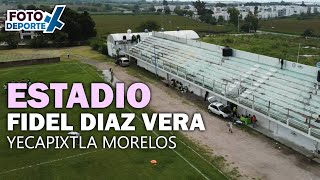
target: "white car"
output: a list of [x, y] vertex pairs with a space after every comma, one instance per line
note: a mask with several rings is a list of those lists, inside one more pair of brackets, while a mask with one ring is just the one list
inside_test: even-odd
[[226, 106], [221, 103], [217, 102], [215, 102], [211, 103], [208, 107], [208, 111], [211, 113], [213, 113], [219, 115], [219, 116], [224, 118], [228, 118], [232, 116], [232, 111], [231, 111], [229, 106]]
[[119, 65], [123, 67], [131, 65], [130, 64], [130, 63], [129, 59], [125, 57], [121, 57], [120, 59], [119, 57]]

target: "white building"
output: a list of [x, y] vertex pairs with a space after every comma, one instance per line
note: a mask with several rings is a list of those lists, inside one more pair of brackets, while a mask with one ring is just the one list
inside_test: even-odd
[[[178, 81], [191, 92], [197, 95], [204, 97], [209, 94], [209, 96], [215, 96], [217, 100], [223, 103], [238, 107], [238, 115], [254, 114], [258, 120], [258, 130], [266, 135], [275, 139], [300, 152], [318, 152], [320, 148], [320, 124], [315, 121], [320, 113], [320, 89], [315, 86], [320, 69], [318, 68], [293, 62], [285, 61], [284, 69], [280, 69], [279, 59], [234, 49], [232, 57], [224, 57], [222, 54], [223, 47], [216, 45], [177, 37], [157, 32], [153, 32], [153, 34], [128, 50], [127, 55], [131, 58], [137, 60], [137, 65], [170, 81], [173, 79]], [[163, 55], [155, 59], [159, 53]], [[206, 119], [207, 122], [214, 119]], [[306, 122], [307, 117], [310, 121]]]
[[[158, 9], [164, 10], [165, 8], [166, 7], [162, 5], [160, 6], [155, 6], [153, 7], [157, 10], [155, 11], [158, 11]], [[176, 5], [168, 5], [169, 8], [172, 13], [176, 7]]]
[[[130, 29], [126, 31], [128, 32], [126, 33], [120, 33], [112, 34], [108, 35], [107, 39], [108, 55], [112, 57], [113, 57], [117, 55], [117, 50], [119, 50], [119, 55], [121, 56], [125, 55], [128, 50], [133, 46], [137, 44], [141, 41], [142, 41], [153, 34], [152, 33], [146, 32], [142, 32], [132, 33]], [[160, 32], [165, 35], [170, 35], [179, 38], [195, 39], [199, 39], [200, 38], [198, 34], [194, 31], [190, 30], [181, 30], [177, 31], [168, 31]]]
[[[311, 13], [319, 12], [318, 11], [319, 7], [314, 7], [310, 6], [310, 7], [296, 5], [293, 5], [289, 6], [258, 6], [258, 17], [261, 19], [266, 19], [280, 17], [286, 17], [294, 15], [298, 15], [302, 13], [307, 13], [309, 8]], [[214, 12], [213, 16], [217, 19], [221, 16], [225, 19], [223, 20], [229, 20], [229, 15], [227, 12], [228, 7], [222, 7], [224, 8], [218, 7], [214, 7], [210, 9]], [[239, 10], [240, 14], [242, 15], [242, 19], [243, 19], [248, 15], [249, 11], [254, 12], [255, 6], [237, 6], [239, 7], [234, 7]]]
[[37, 35], [34, 31], [27, 31], [21, 30], [23, 31], [19, 31], [19, 35], [21, 40], [29, 40], [34, 38], [38, 36]]
[[230, 16], [228, 12], [227, 14], [227, 10], [229, 10], [227, 8], [215, 7], [210, 9], [214, 12], [212, 15], [217, 21], [221, 15], [221, 18], [222, 16], [225, 21], [229, 20]]

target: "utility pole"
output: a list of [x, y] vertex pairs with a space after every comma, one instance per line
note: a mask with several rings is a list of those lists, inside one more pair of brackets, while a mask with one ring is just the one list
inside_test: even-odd
[[240, 7], [238, 2], [238, 9], [239, 13], [238, 18], [238, 32], [240, 32], [240, 22], [239, 24], [240, 20], [239, 21], [241, 13], [240, 10], [239, 6]]

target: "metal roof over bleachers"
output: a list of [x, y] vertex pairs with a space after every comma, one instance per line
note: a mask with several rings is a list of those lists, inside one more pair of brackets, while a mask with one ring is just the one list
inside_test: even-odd
[[176, 75], [211, 92], [212, 92], [240, 105], [261, 113], [280, 124], [284, 125], [304, 133], [308, 136], [320, 140], [320, 124], [312, 120], [310, 128], [305, 121], [306, 117], [316, 119], [320, 113], [320, 91], [316, 88], [318, 68], [313, 67], [286, 61], [284, 70], [280, 70], [280, 63], [278, 59], [242, 51], [234, 50], [234, 56], [227, 58], [222, 57], [222, 47], [193, 40], [183, 39], [155, 32], [153, 34], [129, 50], [128, 55], [129, 55], [165, 71]]

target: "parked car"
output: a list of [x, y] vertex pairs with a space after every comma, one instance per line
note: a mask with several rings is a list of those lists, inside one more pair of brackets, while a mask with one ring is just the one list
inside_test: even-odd
[[220, 117], [227, 118], [232, 117], [232, 112], [229, 106], [226, 106], [219, 102], [215, 102], [211, 103], [208, 107], [208, 111], [211, 113], [213, 113], [219, 115]]
[[123, 67], [131, 65], [130, 64], [130, 62], [128, 58], [126, 57], [122, 57], [120, 58], [119, 59], [119, 65]]

